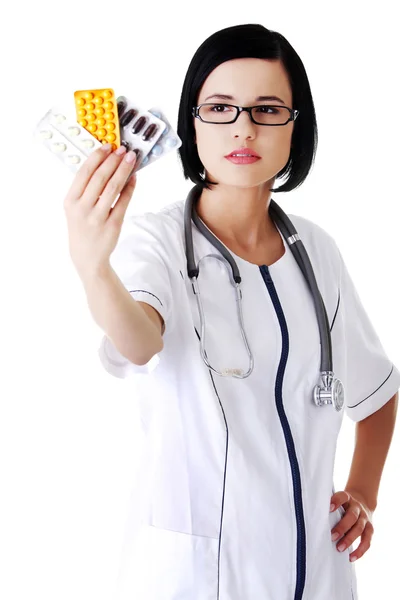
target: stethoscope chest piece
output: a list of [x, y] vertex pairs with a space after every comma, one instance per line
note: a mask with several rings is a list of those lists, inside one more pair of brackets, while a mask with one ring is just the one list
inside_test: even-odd
[[322, 386], [317, 384], [314, 388], [314, 392], [313, 394], [315, 403], [317, 407], [329, 404], [333, 404], [338, 413], [344, 407], [344, 388], [342, 382], [338, 379], [333, 377], [333, 372], [325, 372], [322, 378], [323, 384]]

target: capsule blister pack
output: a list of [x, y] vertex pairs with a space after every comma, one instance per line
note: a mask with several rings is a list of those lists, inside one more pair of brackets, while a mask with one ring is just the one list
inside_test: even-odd
[[157, 160], [169, 152], [179, 148], [182, 144], [182, 142], [171, 126], [164, 113], [158, 107], [154, 107], [148, 110], [152, 114], [163, 121], [167, 125], [161, 136], [146, 157], [142, 161], [138, 169], [148, 165]]
[[117, 103], [115, 97], [114, 90], [110, 88], [99, 89], [79, 90], [74, 92], [76, 115], [78, 123], [94, 136], [100, 143], [111, 143], [112, 150], [116, 150], [120, 145], [120, 128], [118, 116]]
[[74, 172], [77, 172], [81, 165], [92, 152], [103, 145], [80, 125], [63, 109], [57, 106], [53, 106], [38, 123], [34, 132], [35, 139], [44, 145]]
[[147, 111], [142, 110], [125, 96], [119, 96], [117, 99], [118, 113], [120, 126], [121, 144], [125, 146], [127, 151], [131, 150], [135, 151], [137, 157], [136, 162], [138, 166], [135, 170], [140, 170], [143, 160], [155, 145], [167, 127], [166, 122]]

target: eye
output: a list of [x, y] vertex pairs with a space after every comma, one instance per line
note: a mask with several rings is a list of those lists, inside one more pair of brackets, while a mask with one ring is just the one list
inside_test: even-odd
[[[257, 112], [266, 113], [268, 113], [268, 110], [271, 110], [273, 114], [277, 114], [279, 111], [279, 110], [271, 106], [267, 105], [261, 105], [257, 107]], [[267, 110], [264, 110], [265, 109]]]
[[[224, 112], [223, 108], [229, 108], [229, 106], [224, 104], [212, 104], [214, 105], [210, 105], [207, 107], [210, 112]], [[223, 110], [220, 110], [221, 109]]]

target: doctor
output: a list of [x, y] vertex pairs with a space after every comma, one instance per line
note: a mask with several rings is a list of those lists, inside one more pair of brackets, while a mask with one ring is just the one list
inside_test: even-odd
[[[309, 83], [300, 58], [284, 37], [259, 25], [243, 25], [216, 32], [200, 46], [193, 58], [184, 81], [179, 112], [178, 133], [183, 142], [180, 152], [184, 173], [200, 190], [195, 207], [200, 221], [231, 254], [240, 271], [244, 328], [255, 364], [249, 377], [219, 376], [226, 369], [245, 373], [250, 358], [243, 338], [230, 268], [215, 247], [192, 222], [191, 232], [205, 321], [204, 330], [188, 268], [183, 199], [160, 210], [126, 219], [121, 237], [111, 256], [111, 269], [89, 280], [76, 239], [71, 232], [71, 252], [79, 263], [92, 312], [105, 331], [99, 351], [102, 364], [114, 377], [130, 377], [134, 401], [139, 404], [144, 437], [142, 467], [132, 497], [119, 578], [119, 600], [358, 600], [353, 558], [361, 557], [369, 547], [373, 531], [372, 519], [378, 482], [362, 470], [367, 461], [382, 470], [394, 421], [390, 414], [400, 383], [400, 372], [388, 358], [361, 303], [343, 259], [332, 237], [319, 226], [300, 216], [289, 215], [310, 258], [324, 304], [332, 340], [333, 370], [344, 386], [344, 411], [314, 404], [311, 393], [319, 378], [321, 344], [312, 295], [288, 243], [269, 213], [272, 192], [289, 191], [302, 184], [309, 173], [316, 148], [317, 128]], [[88, 158], [86, 174], [78, 175], [66, 204], [83, 200], [86, 209], [70, 218], [70, 232], [79, 224], [82, 240], [91, 210], [97, 210], [84, 188], [89, 181], [94, 199], [102, 192], [103, 209], [97, 213], [98, 228], [107, 226], [116, 192], [122, 190], [120, 220], [135, 186], [135, 177], [124, 187], [129, 171], [121, 156], [103, 156], [101, 150]], [[375, 413], [381, 424], [380, 453], [368, 456], [365, 435], [378, 435], [373, 427], [363, 427], [347, 489], [334, 492], [333, 471], [337, 438], [344, 413], [358, 424]], [[161, 337], [152, 351], [138, 353], [140, 331], [143, 349], [150, 335]], [[141, 328], [131, 326], [138, 314], [136, 306], [143, 308]], [[114, 176], [114, 189], [106, 188], [104, 175]], [[286, 183], [274, 188], [277, 177], [288, 175]], [[96, 169], [103, 169], [103, 180], [96, 176]], [[206, 366], [200, 343], [212, 368]], [[340, 540], [332, 541], [332, 532], [338, 532]], [[359, 537], [361, 542], [356, 551], [352, 545]]]

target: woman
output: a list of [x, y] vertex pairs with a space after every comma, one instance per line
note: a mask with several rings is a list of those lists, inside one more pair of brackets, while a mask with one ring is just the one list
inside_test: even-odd
[[[208, 238], [192, 223], [194, 251], [206, 327], [203, 332], [197, 299], [187, 268], [184, 223], [185, 201], [179, 200], [157, 212], [126, 219], [123, 237], [118, 241], [125, 212], [137, 180], [131, 166], [120, 154], [96, 151], [79, 172], [64, 202], [69, 224], [71, 256], [85, 286], [93, 316], [105, 333], [99, 352], [104, 367], [117, 378], [132, 375], [145, 438], [140, 478], [132, 494], [131, 520], [127, 530], [120, 575], [119, 598], [147, 600], [356, 600], [357, 590], [354, 566], [349, 559], [352, 546], [340, 553], [330, 534], [345, 513], [342, 505], [330, 513], [336, 441], [344, 414], [331, 405], [318, 407], [311, 396], [319, 378], [321, 344], [312, 295], [285, 238], [269, 214], [271, 192], [287, 192], [302, 184], [311, 169], [317, 142], [316, 118], [308, 79], [299, 56], [283, 36], [258, 25], [242, 25], [215, 32], [196, 51], [185, 78], [179, 110], [178, 133], [183, 143], [179, 150], [185, 177], [197, 185], [197, 212], [204, 226], [229, 250], [240, 270], [244, 329], [253, 360], [253, 364], [242, 334], [230, 268]], [[400, 386], [400, 373], [388, 358], [364, 310], [336, 244], [327, 232], [302, 216], [290, 215], [310, 258], [329, 321], [335, 374], [344, 384], [346, 413], [355, 423], [383, 406]], [[274, 189], [275, 179], [288, 175], [287, 182]]]

